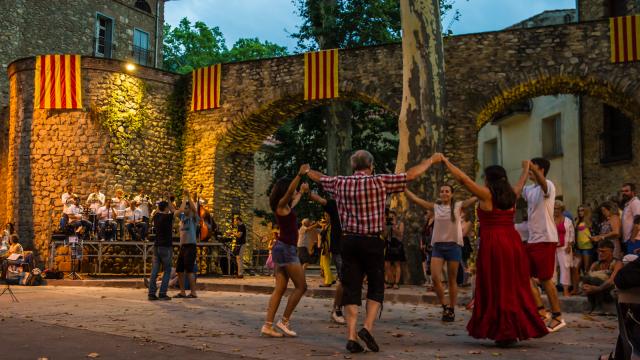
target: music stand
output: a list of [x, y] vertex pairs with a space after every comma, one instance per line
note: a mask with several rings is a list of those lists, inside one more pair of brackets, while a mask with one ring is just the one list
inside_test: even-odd
[[[70, 247], [71, 268], [71, 272], [66, 276], [72, 280], [82, 280], [82, 278], [76, 271], [76, 266], [77, 254], [76, 254], [78, 243], [78, 237], [75, 235], [71, 235], [68, 237], [69, 249]], [[82, 251], [82, 246], [80, 243], [80, 251]]]
[[0, 297], [6, 293], [10, 296], [12, 302], [19, 302], [18, 298], [16, 297], [11, 288], [9, 282], [7, 282], [6, 278], [8, 271], [8, 259], [7, 261], [6, 259], [2, 261], [1, 270], [1, 277], [0, 281], [4, 281], [5, 287], [0, 293]]

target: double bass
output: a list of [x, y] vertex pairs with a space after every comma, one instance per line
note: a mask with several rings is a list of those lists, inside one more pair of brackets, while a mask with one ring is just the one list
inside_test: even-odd
[[210, 240], [213, 235], [215, 237], [216, 225], [212, 218], [211, 214], [204, 205], [200, 203], [199, 193], [200, 195], [204, 186], [201, 183], [197, 188], [196, 196], [196, 201], [197, 213], [200, 219], [200, 221], [197, 230], [197, 237], [200, 242], [205, 242]]

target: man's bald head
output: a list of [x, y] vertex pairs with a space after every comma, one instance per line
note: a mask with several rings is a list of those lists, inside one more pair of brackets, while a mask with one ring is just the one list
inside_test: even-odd
[[360, 171], [370, 169], [374, 163], [374, 159], [372, 154], [365, 150], [358, 150], [352, 155], [350, 160], [352, 169], [354, 171]]

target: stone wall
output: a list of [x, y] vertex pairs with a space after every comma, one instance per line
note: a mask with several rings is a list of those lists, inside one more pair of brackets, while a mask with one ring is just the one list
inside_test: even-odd
[[[113, 19], [113, 58], [124, 60], [132, 58], [133, 32], [135, 27], [149, 33], [149, 50], [155, 54], [156, 1], [160, 1], [159, 24], [159, 43], [162, 44], [162, 26], [164, 22], [164, 2], [160, 0], [146, 0], [152, 10], [151, 14], [134, 7], [135, 0], [76, 0], [72, 1], [62, 0], [12, 0], [0, 2], [0, 69], [3, 75], [0, 79], [0, 108], [7, 105], [8, 87], [8, 80], [5, 76], [8, 65], [15, 60], [31, 56], [54, 53], [70, 53], [90, 56], [94, 56], [96, 29], [96, 14], [100, 13]], [[162, 66], [162, 57], [159, 51], [158, 67]]]
[[[122, 187], [129, 193], [139, 186], [143, 186], [155, 197], [179, 184], [181, 177], [181, 157], [176, 137], [168, 130], [167, 101], [178, 76], [147, 68], [138, 69], [135, 76], [123, 73], [123, 62], [90, 58], [82, 58], [83, 84], [83, 110], [33, 110], [34, 57], [12, 63], [9, 69], [11, 84], [7, 173], [7, 194], [2, 213], [4, 218], [17, 222], [19, 235], [26, 248], [33, 248], [39, 255], [45, 255], [53, 226], [59, 219], [62, 206], [60, 197], [66, 184], [73, 184], [75, 193], [85, 200], [92, 184], [100, 184], [106, 196], [112, 196], [116, 187]], [[128, 106], [130, 99], [122, 98], [134, 88], [146, 89], [139, 106], [147, 111], [142, 129], [134, 135], [129, 152], [123, 156], [113, 153], [115, 136], [100, 123], [107, 104], [112, 100]], [[128, 131], [125, 124], [123, 131]]]

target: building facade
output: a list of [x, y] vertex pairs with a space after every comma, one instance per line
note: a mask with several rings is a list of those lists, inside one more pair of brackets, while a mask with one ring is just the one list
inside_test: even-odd
[[132, 61], [141, 65], [162, 68], [161, 46], [164, 17], [164, 0], [1, 0], [0, 5], [0, 47], [0, 111], [8, 105], [9, 85], [7, 75], [7, 67], [13, 61], [21, 58], [43, 54], [64, 53]]

